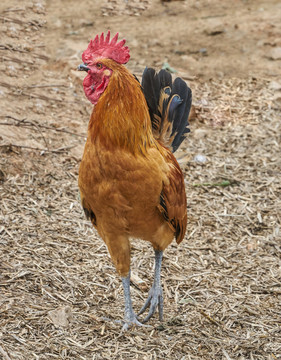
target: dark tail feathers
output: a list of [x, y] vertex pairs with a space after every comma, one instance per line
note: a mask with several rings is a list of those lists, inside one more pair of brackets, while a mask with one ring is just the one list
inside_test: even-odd
[[176, 151], [190, 130], [187, 126], [189, 125], [188, 118], [191, 107], [192, 99], [192, 94], [191, 90], [181, 78], [176, 78], [172, 83], [172, 77], [170, 73], [165, 70], [161, 70], [158, 74], [153, 68], [145, 68], [142, 79], [142, 88], [148, 105], [154, 137], [165, 146], [170, 148], [174, 152]]

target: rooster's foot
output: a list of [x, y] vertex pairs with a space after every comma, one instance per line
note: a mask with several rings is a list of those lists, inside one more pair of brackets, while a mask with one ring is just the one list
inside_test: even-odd
[[162, 290], [161, 286], [157, 287], [153, 285], [149, 292], [148, 297], [148, 298], [138, 314], [138, 316], [140, 315], [150, 306], [148, 315], [147, 315], [143, 321], [143, 323], [147, 322], [152, 316], [155, 312], [158, 306], [159, 318], [161, 322], [163, 319], [163, 299]]
[[138, 320], [137, 317], [134, 312], [129, 312], [131, 313], [126, 314], [128, 313], [125, 314], [124, 324], [122, 328], [122, 332], [125, 331], [126, 331], [130, 328], [134, 326], [151, 327], [150, 325], [145, 325]]

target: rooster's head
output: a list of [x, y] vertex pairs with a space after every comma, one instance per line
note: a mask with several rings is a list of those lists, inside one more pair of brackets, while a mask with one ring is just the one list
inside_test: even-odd
[[[99, 36], [97, 35], [94, 40], [91, 40], [87, 48], [82, 55], [83, 64], [78, 66], [78, 70], [87, 72], [88, 73], [83, 82], [84, 91], [86, 96], [91, 103], [96, 104], [107, 87], [113, 72], [112, 61], [119, 64], [123, 64], [127, 63], [130, 57], [128, 47], [123, 45], [126, 43], [124, 39], [118, 42], [118, 32], [110, 41], [110, 31], [109, 31], [104, 39], [104, 32]], [[107, 61], [109, 58], [111, 61]]]

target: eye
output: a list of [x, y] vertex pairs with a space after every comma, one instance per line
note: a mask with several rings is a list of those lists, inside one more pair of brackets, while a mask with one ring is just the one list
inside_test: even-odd
[[104, 66], [100, 63], [97, 63], [96, 66], [99, 70], [100, 69]]

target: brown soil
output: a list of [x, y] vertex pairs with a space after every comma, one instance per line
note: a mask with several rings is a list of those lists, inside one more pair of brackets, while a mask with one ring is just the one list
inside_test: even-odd
[[[161, 2], [157, 0], [122, 0], [100, 1], [94, 0], [30, 1], [2, 0], [0, 7], [1, 26], [0, 137], [0, 359], [242, 359], [281, 359], [281, 263], [280, 259], [281, 167], [280, 147], [281, 61], [280, 0], [219, 1], [199, 0]], [[126, 39], [132, 55], [127, 67], [140, 77], [145, 65], [160, 69], [166, 61], [192, 88], [196, 113], [191, 122], [191, 133], [183, 148], [191, 156], [185, 167], [189, 220], [186, 238], [180, 246], [172, 245], [165, 253], [162, 276], [165, 298], [165, 320], [161, 325], [156, 316], [150, 322], [151, 328], [136, 328], [125, 334], [120, 334], [121, 325], [107, 319], [123, 319], [123, 289], [108, 256], [106, 248], [83, 215], [78, 196], [77, 178], [91, 106], [84, 96], [81, 81], [85, 75], [75, 70], [90, 38], [108, 29]], [[149, 245], [136, 241], [132, 248], [132, 293], [134, 309], [140, 309], [152, 281], [153, 254]]]

